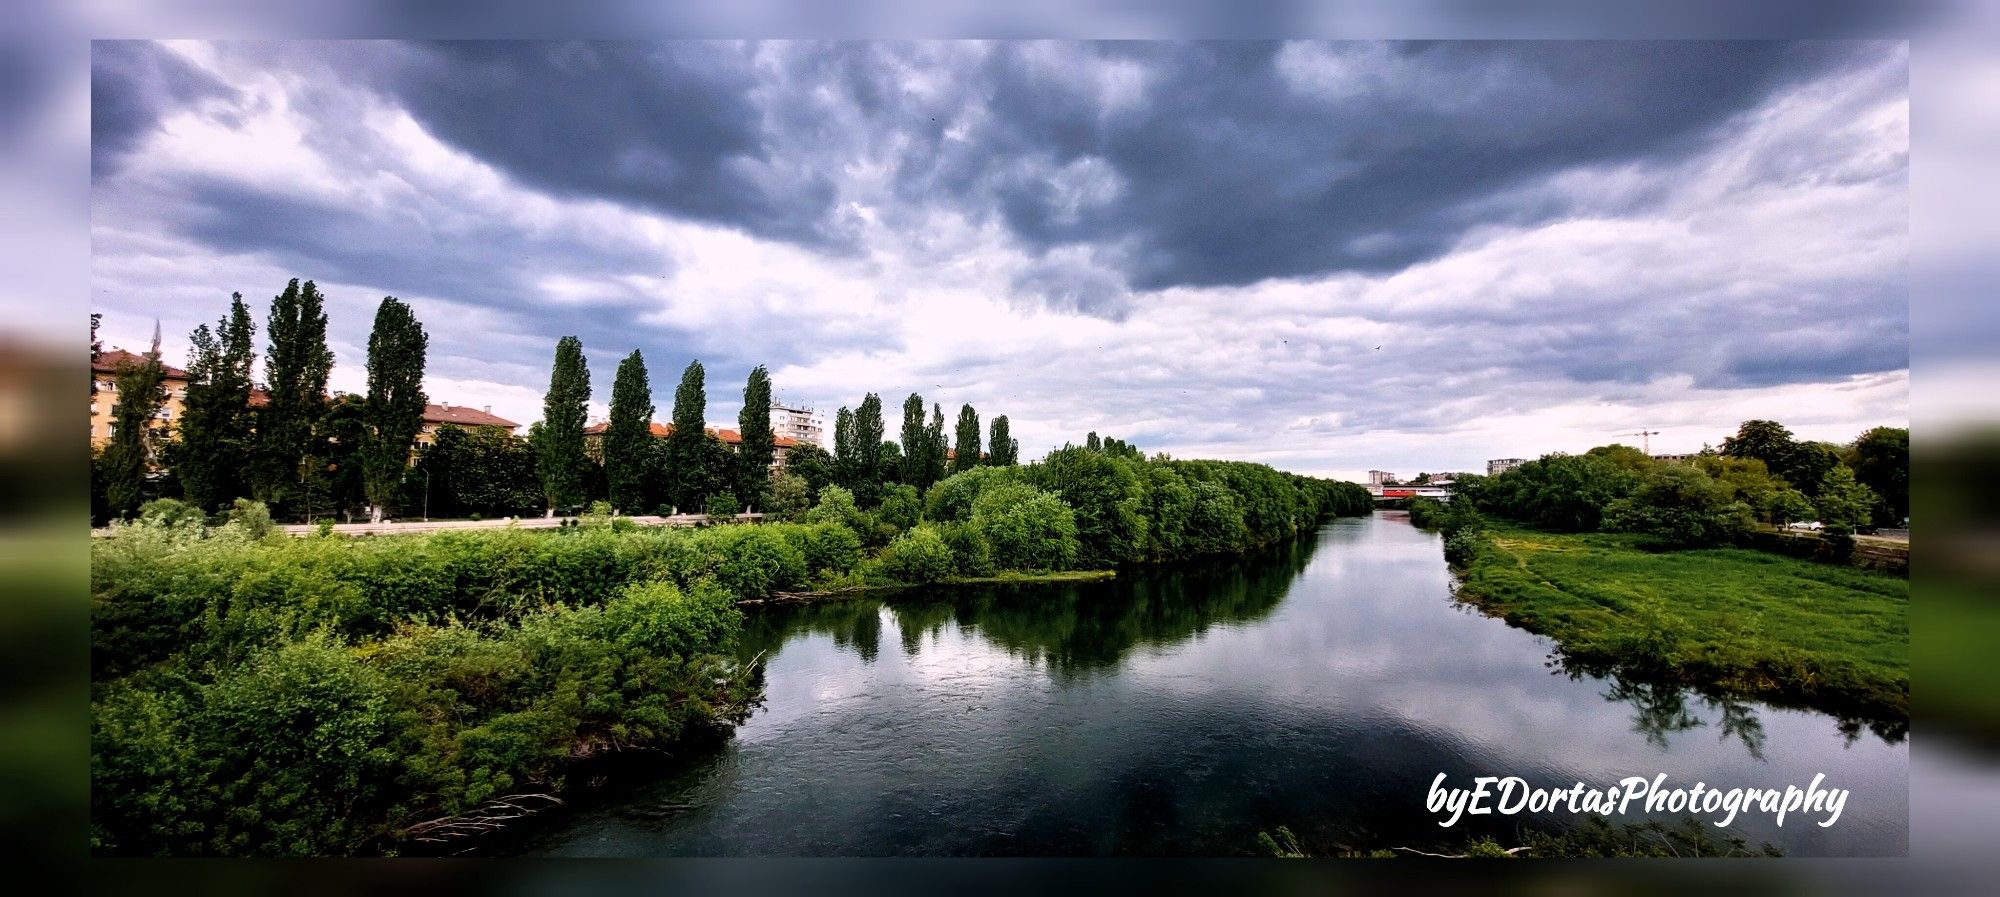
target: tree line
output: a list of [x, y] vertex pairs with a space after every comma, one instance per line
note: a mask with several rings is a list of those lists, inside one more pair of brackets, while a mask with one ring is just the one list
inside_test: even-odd
[[[329, 399], [326, 385], [332, 366], [323, 296], [313, 281], [293, 279], [273, 300], [267, 319], [262, 391], [254, 381], [256, 326], [239, 292], [213, 327], [204, 323], [192, 332], [183, 410], [173, 439], [155, 422], [167, 398], [157, 327], [149, 351], [115, 371], [111, 439], [93, 462], [93, 517], [128, 519], [150, 498], [174, 497], [210, 512], [242, 499], [255, 500], [284, 513], [306, 516], [335, 507], [363, 507], [375, 520], [398, 501], [427, 400], [422, 387], [429, 338], [408, 305], [391, 295], [378, 304], [367, 348], [367, 393]], [[101, 356], [93, 318], [92, 363]]]
[[1492, 477], [1466, 476], [1454, 483], [1454, 497], [1473, 510], [1488, 512], [1547, 529], [1575, 532], [1602, 530], [1645, 533], [1677, 545], [1713, 545], [1740, 539], [1760, 523], [1778, 526], [1815, 519], [1837, 540], [1868, 527], [1901, 525], [1908, 518], [1908, 429], [1876, 426], [1845, 445], [1795, 439], [1792, 432], [1774, 420], [1747, 420], [1717, 450], [1706, 448], [1687, 463], [1666, 463], [1624, 445], [1599, 446], [1580, 455], [1550, 454]]

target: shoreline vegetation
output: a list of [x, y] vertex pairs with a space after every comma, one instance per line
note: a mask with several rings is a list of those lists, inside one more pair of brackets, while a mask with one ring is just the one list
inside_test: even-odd
[[1093, 440], [1026, 465], [976, 468], [943, 478], [920, 496], [909, 486], [886, 487], [871, 508], [836, 484], [818, 489], [817, 503], [785, 522], [676, 529], [640, 527], [599, 509], [560, 529], [494, 529], [360, 537], [279, 535], [261, 504], [241, 501], [218, 527], [198, 508], [161, 500], [92, 545], [92, 851], [104, 855], [352, 855], [449, 852], [555, 807], [586, 763], [621, 756], [690, 756], [722, 744], [762, 701], [762, 659], [737, 656], [747, 601], [802, 600], [918, 586], [1106, 579], [1122, 568], [1207, 556], [1235, 556], [1314, 529], [1323, 519], [1373, 510], [1363, 487], [1283, 473], [1260, 464], [1146, 458], [1121, 442]]
[[1444, 532], [1458, 601], [1552, 640], [1566, 669], [1688, 686], [1700, 691], [1832, 712], [1853, 726], [1864, 722], [1886, 738], [1900, 738], [1909, 718], [1908, 580], [1898, 576], [1735, 547], [1669, 550], [1630, 534], [1560, 533], [1477, 519], [1475, 513], [1417, 511], [1411, 521]]

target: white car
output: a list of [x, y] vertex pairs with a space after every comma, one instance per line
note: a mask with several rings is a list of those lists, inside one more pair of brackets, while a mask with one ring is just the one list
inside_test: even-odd
[[1817, 532], [1823, 531], [1824, 525], [1818, 521], [1799, 521], [1786, 524], [1785, 529], [1790, 530]]

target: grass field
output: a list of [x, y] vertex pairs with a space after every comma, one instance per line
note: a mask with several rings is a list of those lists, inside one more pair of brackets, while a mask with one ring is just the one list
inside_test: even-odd
[[1901, 577], [1741, 549], [1652, 551], [1639, 537], [1603, 534], [1559, 534], [1499, 525], [1483, 533], [1475, 556], [1461, 569], [1460, 598], [1521, 627], [1553, 638], [1569, 663], [1877, 720], [1907, 721], [1909, 710], [1908, 580]]

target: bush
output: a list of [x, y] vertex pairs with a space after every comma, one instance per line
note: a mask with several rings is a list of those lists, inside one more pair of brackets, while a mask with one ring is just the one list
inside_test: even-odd
[[1069, 568], [1078, 557], [1077, 527], [1072, 510], [1053, 495], [1023, 484], [1011, 484], [983, 491], [975, 503], [971, 526], [989, 546], [993, 566], [999, 569], [1020, 570], [1059, 570]]
[[954, 474], [932, 485], [925, 498], [925, 518], [934, 522], [969, 521], [973, 503], [981, 492], [994, 486], [1022, 482], [1023, 467], [986, 467], [982, 466]]
[[953, 573], [953, 559], [951, 551], [935, 526], [921, 524], [901, 534], [883, 551], [879, 559], [880, 569], [883, 574], [894, 581], [912, 584], [927, 584], [943, 581]]
[[206, 525], [206, 517], [200, 509], [177, 499], [163, 498], [150, 501], [141, 506], [136, 519], [138, 525], [164, 529], [198, 529]]
[[705, 512], [711, 521], [724, 521], [732, 519], [741, 512], [741, 505], [733, 494], [725, 492], [719, 492], [709, 496], [706, 501]]
[[812, 576], [828, 575], [839, 577], [852, 572], [861, 561], [861, 543], [859, 537], [846, 527], [837, 523], [823, 523], [809, 526], [788, 528], [788, 535], [800, 549], [808, 570]]
[[772, 482], [767, 512], [774, 520], [785, 521], [799, 519], [809, 508], [809, 485], [803, 477], [788, 473], [778, 477]]
[[992, 575], [995, 571], [989, 545], [979, 531], [969, 523], [955, 522], [938, 525], [940, 534], [951, 551], [954, 575], [965, 577], [982, 577]]
[[277, 529], [264, 503], [242, 498], [236, 498], [228, 515], [227, 529], [249, 540], [260, 540], [276, 533]]
[[804, 583], [808, 575], [808, 565], [804, 552], [771, 526], [743, 526], [716, 530], [707, 540], [706, 550], [714, 557], [715, 580], [737, 598], [761, 598], [774, 591], [792, 589]]
[[879, 520], [894, 527], [900, 532], [916, 525], [922, 517], [923, 502], [914, 486], [898, 484], [887, 488], [882, 502], [875, 513]]
[[1613, 501], [1604, 510], [1603, 527], [1608, 530], [1649, 534], [1677, 546], [1708, 546], [1730, 541], [1743, 535], [1752, 527], [1752, 513], [1746, 504], [1734, 500], [1734, 490], [1692, 466], [1658, 465], [1631, 496]]

